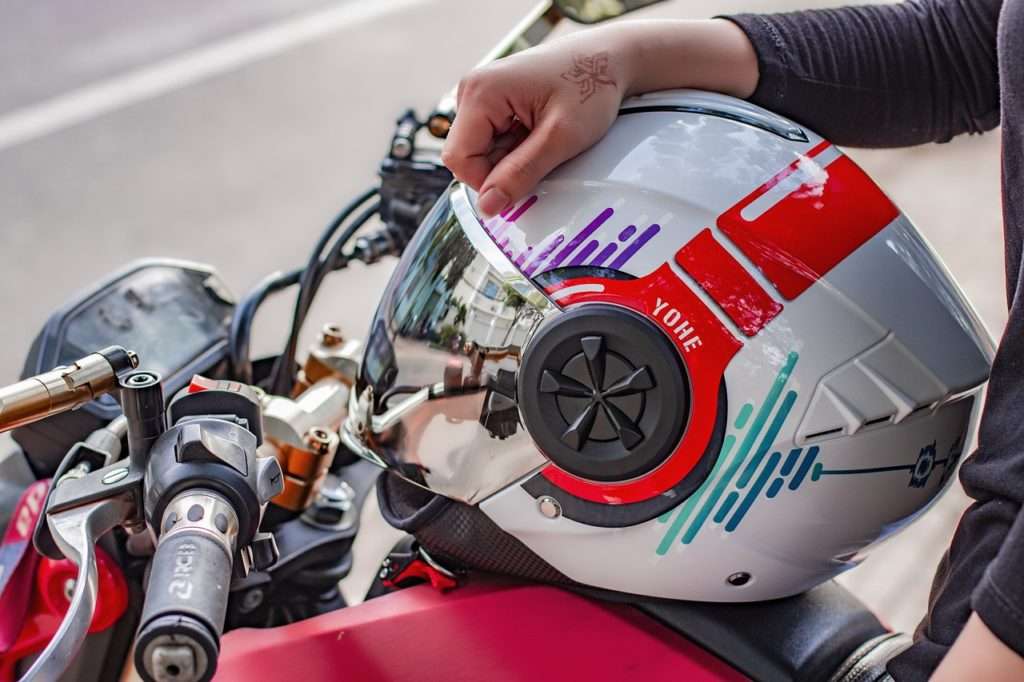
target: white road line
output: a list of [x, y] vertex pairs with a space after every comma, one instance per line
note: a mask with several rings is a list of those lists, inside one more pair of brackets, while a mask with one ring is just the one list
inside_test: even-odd
[[416, 4], [422, 4], [424, 0], [352, 0], [342, 5], [314, 12], [266, 27], [250, 31], [84, 87], [0, 116], [0, 151], [47, 135], [105, 114], [239, 68], [253, 62], [279, 54], [297, 46], [314, 41], [340, 29], [349, 27]]

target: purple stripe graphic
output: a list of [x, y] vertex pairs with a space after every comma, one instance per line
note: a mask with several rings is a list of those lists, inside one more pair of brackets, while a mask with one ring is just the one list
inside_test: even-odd
[[520, 207], [512, 214], [506, 220], [513, 223], [523, 216], [523, 214], [536, 203], [538, 199], [538, 195], [532, 195], [526, 199]]
[[528, 246], [514, 261], [514, 265], [517, 267], [521, 267], [526, 259], [532, 252], [534, 248], [533, 246]]
[[514, 210], [515, 206], [509, 206], [498, 215], [504, 220], [500, 225], [494, 228], [494, 222], [498, 218], [494, 218], [484, 223], [485, 230], [496, 240], [502, 236], [508, 228], [510, 224], [514, 224], [525, 212], [535, 204], [538, 198], [537, 195], [532, 195], [525, 200], [518, 208]]
[[618, 249], [618, 245], [614, 243], [610, 243], [605, 246], [603, 250], [588, 264], [592, 266], [602, 266], [608, 258]]
[[605, 209], [586, 226], [581, 232], [571, 239], [568, 243], [546, 267], [545, 270], [555, 269], [586, 239], [614, 214], [614, 210], [610, 207]]
[[609, 267], [613, 269], [619, 269], [640, 249], [660, 231], [660, 226], [657, 224], [652, 224], [638, 237], [622, 251]]
[[569, 266], [578, 266], [583, 264], [587, 257], [588, 257], [596, 250], [599, 245], [598, 240], [591, 240], [581, 249], [569, 264]]
[[636, 231], [636, 225], [629, 225], [621, 231], [618, 237], [620, 241], [624, 242], [632, 236]]
[[548, 237], [551, 241], [545, 246], [542, 241], [541, 248], [538, 249], [539, 253], [523, 270], [524, 274], [528, 277], [532, 275], [534, 270], [546, 260], [550, 255], [564, 240], [564, 234], [556, 233]]

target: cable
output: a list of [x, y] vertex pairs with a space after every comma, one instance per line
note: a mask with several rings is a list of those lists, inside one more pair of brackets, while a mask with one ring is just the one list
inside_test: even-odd
[[303, 269], [296, 269], [286, 273], [278, 271], [267, 276], [239, 302], [232, 319], [229, 340], [229, 359], [232, 376], [237, 380], [247, 384], [253, 383], [253, 367], [250, 358], [250, 343], [252, 328], [255, 316], [262, 303], [272, 294], [299, 283]]
[[286, 395], [292, 387], [295, 358], [299, 334], [311, 304], [321, 283], [328, 272], [345, 267], [348, 261], [343, 258], [343, 247], [366, 222], [379, 211], [380, 203], [376, 202], [366, 209], [343, 230], [323, 256], [324, 250], [331, 238], [346, 219], [379, 191], [375, 188], [365, 192], [348, 205], [331, 223], [319, 240], [301, 277], [289, 335], [284, 350], [275, 363], [270, 377], [269, 390], [273, 394]]
[[306, 266], [287, 272], [275, 272], [265, 278], [238, 303], [232, 321], [229, 339], [229, 359], [232, 375], [240, 381], [253, 384], [253, 369], [250, 357], [250, 344], [253, 321], [259, 308], [269, 296], [297, 284], [303, 285], [299, 293], [300, 298], [306, 298], [303, 292], [315, 275], [321, 261], [321, 254], [344, 222], [363, 204], [378, 193], [377, 187], [365, 191], [350, 202], [341, 210], [322, 232]]

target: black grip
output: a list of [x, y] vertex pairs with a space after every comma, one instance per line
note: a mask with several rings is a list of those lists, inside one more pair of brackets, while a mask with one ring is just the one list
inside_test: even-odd
[[[159, 671], [161, 679], [176, 679], [193, 682], [204, 682], [211, 679], [216, 668], [220, 637], [223, 631], [232, 575], [232, 561], [224, 544], [216, 535], [197, 528], [182, 528], [162, 537], [152, 560], [141, 624], [136, 642], [135, 661], [137, 671], [148, 682], [155, 682]], [[182, 647], [191, 647], [191, 655]]]

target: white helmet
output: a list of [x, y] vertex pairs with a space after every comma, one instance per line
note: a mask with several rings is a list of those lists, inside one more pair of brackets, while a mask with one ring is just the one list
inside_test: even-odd
[[461, 518], [477, 517], [487, 532], [470, 532], [462, 521], [429, 528], [434, 546], [449, 532], [442, 554], [500, 571], [502, 561], [484, 561], [494, 541], [534, 568], [511, 571], [620, 592], [677, 599], [720, 601], [764, 600], [799, 593], [858, 563], [866, 547], [909, 523], [944, 490], [971, 435], [993, 352], [993, 342], [957, 285], [914, 227], [862, 170], [830, 143], [794, 123], [740, 100], [697, 91], [672, 91], [630, 99], [603, 141], [549, 175], [529, 196], [491, 221], [477, 218], [472, 190], [456, 182], [428, 215], [393, 276], [376, 315], [344, 434], [349, 444], [419, 487], [454, 501]]

